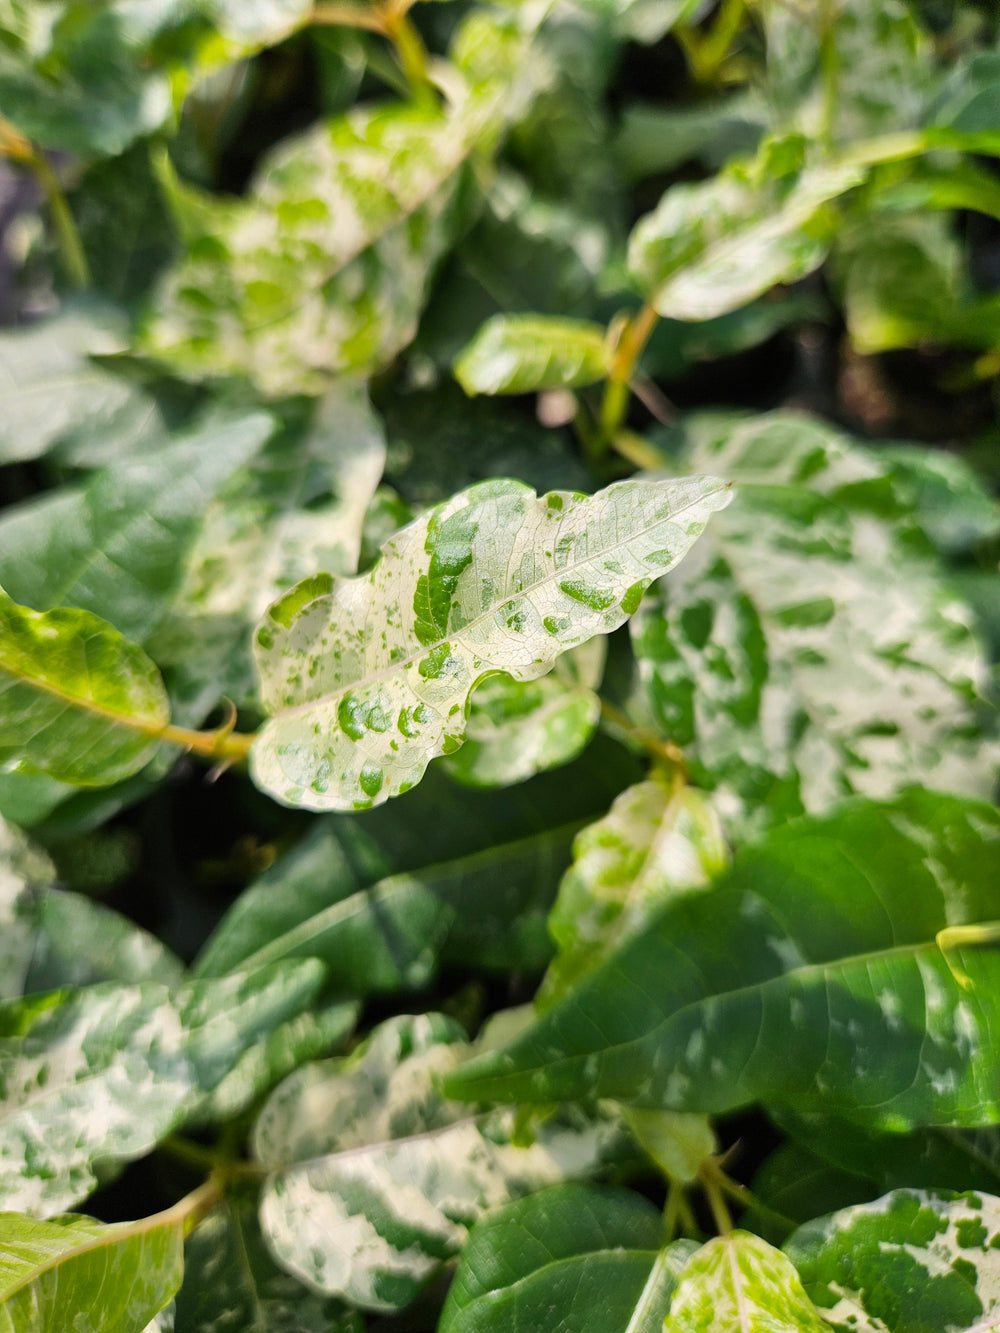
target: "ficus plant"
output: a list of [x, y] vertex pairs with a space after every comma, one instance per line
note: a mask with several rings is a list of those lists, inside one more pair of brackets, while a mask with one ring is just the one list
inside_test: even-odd
[[0, 0], [0, 142], [9, 181], [0, 353], [0, 1329], [13, 1333], [509, 1333], [968, 1333], [1000, 1326], [1000, 858], [995, 711], [1000, 605], [995, 374], [1000, 367], [1000, 19], [992, 3], [897, 0], [258, 0]]

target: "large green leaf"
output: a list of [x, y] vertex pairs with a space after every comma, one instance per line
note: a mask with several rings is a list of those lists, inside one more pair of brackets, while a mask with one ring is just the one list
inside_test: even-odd
[[0, 1198], [5, 1206], [44, 1217], [85, 1199], [109, 1166], [141, 1156], [204, 1101], [236, 1065], [247, 1048], [307, 1005], [323, 979], [320, 964], [305, 960], [219, 980], [198, 982], [171, 993], [163, 985], [103, 983], [78, 990], [51, 991], [0, 1005]]
[[144, 348], [189, 377], [244, 375], [268, 394], [322, 393], [339, 371], [370, 372], [386, 364], [412, 338], [435, 266], [453, 241], [461, 200], [462, 167], [482, 130], [476, 106], [448, 115], [401, 104], [354, 110], [344, 118], [319, 125], [273, 150], [260, 167], [247, 197], [236, 202], [198, 195], [189, 187], [170, 187], [187, 239], [187, 252], [165, 278], [148, 312]]
[[11, 1212], [0, 1213], [0, 1333], [61, 1333], [69, 1328], [84, 1333], [134, 1333], [151, 1321], [179, 1287], [183, 1270], [183, 1211], [175, 1209], [135, 1222], [107, 1225], [83, 1216], [68, 1215], [44, 1222]]
[[478, 792], [458, 789], [434, 771], [402, 805], [317, 821], [299, 844], [283, 856], [234, 902], [195, 963], [195, 976], [212, 976], [248, 966], [249, 960], [308, 954], [325, 960], [331, 990], [357, 995], [425, 984], [439, 960], [464, 967], [472, 965], [491, 970], [542, 969], [551, 954], [544, 922], [560, 876], [569, 860], [571, 840], [583, 820], [603, 807], [635, 772], [621, 751], [599, 743], [571, 768], [506, 791]]
[[44, 611], [54, 607], [75, 606], [111, 621], [121, 632], [139, 640], [150, 632], [165, 614], [181, 580], [184, 561], [211, 499], [228, 478], [254, 456], [274, 428], [273, 417], [258, 411], [221, 415], [147, 456], [137, 455], [94, 474], [84, 487], [57, 490], [10, 509], [0, 520], [0, 581], [14, 599]]
[[745, 1231], [735, 1231], [711, 1240], [696, 1253], [679, 1272], [663, 1333], [827, 1333], [827, 1327], [807, 1296], [795, 1269], [786, 1256], [762, 1239]]
[[130, 439], [144, 432], [155, 432], [159, 417], [154, 399], [125, 377], [114, 374], [92, 356], [121, 352], [125, 345], [124, 331], [111, 312], [100, 309], [67, 310], [56, 317], [0, 334], [0, 365], [3, 369], [3, 381], [0, 385], [0, 461], [6, 463], [38, 457], [59, 442], [79, 431], [82, 425], [98, 434]]
[[[760, 1099], [841, 1115], [880, 1129], [897, 1131], [925, 1124], [980, 1125], [1000, 1121], [996, 1053], [985, 1036], [1000, 1017], [1000, 952], [992, 947], [1000, 819], [990, 806], [915, 789], [891, 805], [854, 800], [825, 818], [802, 818], [737, 853], [731, 871], [708, 889], [674, 899], [640, 935], [625, 944], [507, 1048], [482, 1057], [443, 1080], [449, 1096], [548, 1102], [588, 1094], [681, 1111], [719, 1112]], [[983, 935], [973, 929], [939, 937], [941, 930], [987, 922]]]
[[319, 571], [342, 576], [356, 573], [366, 510], [381, 476], [385, 453], [384, 438], [360, 387], [343, 383], [302, 414], [287, 413], [292, 418], [252, 461], [230, 479], [204, 514], [200, 532], [189, 555], [185, 577], [170, 614], [150, 647], [159, 664], [167, 670], [173, 696], [181, 701], [185, 721], [200, 722], [223, 694], [241, 705], [253, 699], [254, 679], [250, 648], [253, 627], [272, 601], [302, 579]]
[[257, 1217], [255, 1190], [229, 1187], [224, 1201], [197, 1226], [184, 1247], [184, 1280], [177, 1295], [172, 1333], [222, 1333], [228, 1329], [242, 1333], [363, 1333], [362, 1316], [333, 1298], [316, 1295], [275, 1264], [264, 1243]]
[[759, 827], [805, 809], [817, 812], [853, 790], [880, 797], [915, 782], [984, 797], [993, 793], [996, 747], [981, 734], [977, 694], [986, 684], [986, 663], [970, 611], [960, 602], [917, 529], [934, 524], [890, 454], [885, 461], [820, 425], [784, 414], [752, 419], [709, 418], [695, 424], [679, 465], [698, 471], [710, 467], [738, 481], [738, 495], [678, 572], [650, 593], [633, 624], [633, 643], [648, 704], [660, 729], [689, 754], [696, 782], [714, 789], [717, 807], [735, 828]]
[[482, 678], [498, 670], [525, 681], [544, 675], [561, 653], [619, 625], [634, 611], [646, 586], [685, 555], [712, 513], [729, 502], [729, 490], [713, 477], [678, 482], [620, 482], [590, 499], [559, 491], [540, 498], [517, 481], [482, 483], [420, 517], [390, 540], [370, 575], [337, 583], [325, 576], [305, 581], [271, 607], [256, 634], [255, 650], [264, 704], [272, 716], [254, 742], [250, 763], [257, 784], [281, 801], [314, 809], [367, 808], [416, 785], [430, 760], [461, 745], [469, 693]]
[[574, 864], [563, 878], [548, 926], [558, 949], [535, 1003], [549, 1007], [629, 936], [635, 934], [663, 904], [682, 892], [703, 888], [727, 867], [728, 853], [716, 813], [704, 795], [683, 785], [676, 789], [669, 779], [659, 774], [626, 790], [615, 801], [607, 815], [581, 832], [574, 842]]
[[611, 356], [606, 331], [599, 325], [587, 321], [560, 319], [552, 316], [532, 315], [498, 315], [485, 323], [468, 346], [461, 352], [454, 365], [455, 376], [468, 394], [516, 394], [560, 388], [582, 387], [606, 378], [610, 370]]
[[855, 1206], [805, 1224], [787, 1241], [786, 1250], [825, 1320], [842, 1333], [983, 1333], [995, 1327], [1000, 1311], [1000, 1198], [976, 1193], [960, 1194], [899, 1189], [871, 1203]]
[[365, 1309], [388, 1310], [405, 1307], [445, 1259], [458, 1252], [472, 1223], [485, 1211], [513, 1196], [592, 1172], [622, 1148], [619, 1130], [612, 1120], [567, 1117], [544, 1122], [530, 1146], [515, 1146], [513, 1113], [502, 1111], [470, 1116], [467, 1107], [445, 1101], [435, 1089], [435, 1078], [466, 1055], [462, 1030], [451, 1020], [432, 1014], [392, 1019], [380, 1026], [361, 1050], [348, 1060], [301, 1067], [276, 1089], [262, 1111], [254, 1133], [255, 1155], [273, 1170], [261, 1202], [261, 1221], [269, 1247], [280, 1263], [315, 1291], [342, 1296]]
[[170, 720], [167, 698], [157, 669], [142, 649], [89, 611], [64, 609], [40, 613], [15, 604], [0, 588], [0, 759], [12, 758], [63, 781], [81, 785], [103, 785], [128, 777], [146, 764], [158, 748], [158, 737]]
[[660, 1333], [679, 1270], [697, 1247], [693, 1242], [679, 1241], [659, 1253], [663, 1235], [662, 1219], [650, 1203], [637, 1194], [569, 1182], [549, 1188], [493, 1211], [474, 1227], [466, 1243], [439, 1322], [439, 1333], [507, 1333], [516, 1327], [546, 1333], [571, 1328], [577, 1333]]
[[603, 672], [606, 648], [605, 639], [596, 638], [560, 658], [551, 673], [535, 681], [521, 682], [505, 675], [490, 676], [473, 691], [462, 749], [444, 761], [447, 771], [458, 781], [478, 787], [504, 786], [527, 779], [536, 773], [563, 765], [580, 753], [593, 734], [600, 716], [600, 701], [596, 692]]

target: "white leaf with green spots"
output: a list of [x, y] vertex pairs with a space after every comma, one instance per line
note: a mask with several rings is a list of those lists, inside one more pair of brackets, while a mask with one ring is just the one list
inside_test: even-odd
[[873, 1202], [854, 1206], [804, 1224], [789, 1238], [784, 1248], [796, 1267], [806, 1289], [827, 1322], [840, 1333], [986, 1333], [1000, 1326], [1000, 1199], [987, 1194], [898, 1189]]
[[344, 118], [322, 123], [275, 148], [261, 164], [245, 198], [224, 202], [171, 180], [167, 183], [189, 247], [167, 275], [150, 307], [143, 334], [144, 349], [190, 378], [244, 375], [266, 394], [323, 393], [335, 375], [347, 371], [370, 372], [383, 366], [412, 338], [436, 265], [453, 241], [461, 205], [462, 167], [481, 133], [482, 108], [475, 101], [449, 115], [402, 104], [357, 108]]
[[794, 1267], [787, 1257], [758, 1236], [738, 1230], [709, 1241], [688, 1262], [679, 1274], [663, 1333], [829, 1333], [828, 1328], [808, 1298]]
[[606, 652], [606, 640], [598, 637], [561, 657], [549, 674], [535, 681], [521, 682], [503, 674], [486, 678], [473, 692], [462, 748], [444, 761], [448, 772], [457, 780], [473, 787], [505, 786], [526, 780], [534, 774], [565, 764], [578, 755], [594, 733], [600, 716], [600, 699], [595, 692], [601, 682]]
[[18, 605], [0, 588], [0, 759], [21, 763], [68, 783], [85, 786], [111, 784], [135, 773], [153, 757], [170, 716], [167, 697], [158, 669], [143, 650], [99, 617], [85, 610], [66, 609], [38, 612]]
[[563, 877], [548, 925], [558, 951], [535, 1001], [545, 1009], [645, 923], [651, 915], [675, 894], [704, 887], [728, 865], [728, 851], [717, 814], [704, 794], [686, 786], [676, 787], [668, 777], [658, 774], [627, 789], [615, 801], [607, 815], [579, 833], [574, 843], [574, 864]]
[[0, 1202], [5, 1207], [45, 1217], [73, 1206], [89, 1194], [109, 1167], [141, 1156], [201, 1105], [204, 1098], [226, 1078], [248, 1047], [265, 1038], [271, 1029], [305, 1008], [322, 982], [323, 968], [313, 960], [284, 963], [218, 980], [195, 983], [171, 993], [163, 985], [103, 983], [77, 990], [50, 991], [0, 1005]]
[[12, 1212], [0, 1212], [0, 1333], [59, 1333], [71, 1329], [76, 1333], [133, 1333], [153, 1320], [179, 1287], [183, 1270], [183, 1209], [175, 1209], [135, 1222], [107, 1225], [84, 1216], [67, 1215], [44, 1222]]
[[34, 923], [23, 911], [23, 902], [41, 887], [51, 885], [56, 877], [55, 869], [46, 854], [34, 848], [22, 832], [0, 818], [0, 1000], [14, 999], [22, 994], [34, 947]]
[[314, 1291], [342, 1297], [365, 1309], [390, 1310], [406, 1307], [445, 1259], [459, 1252], [471, 1224], [488, 1209], [521, 1194], [591, 1172], [623, 1150], [621, 1130], [613, 1120], [566, 1115], [543, 1123], [529, 1146], [514, 1143], [514, 1113], [505, 1110], [470, 1116], [468, 1108], [447, 1101], [436, 1091], [435, 1076], [454, 1068], [467, 1054], [463, 1032], [452, 1020], [432, 1014], [388, 1020], [351, 1059], [301, 1067], [276, 1089], [262, 1111], [254, 1135], [255, 1155], [274, 1170], [262, 1197], [261, 1220], [268, 1245], [278, 1262]]
[[600, 325], [587, 321], [562, 319], [551, 315], [497, 315], [482, 325], [471, 342], [462, 350], [454, 364], [455, 376], [468, 394], [516, 394], [563, 388], [583, 387], [606, 378], [610, 370], [611, 356], [606, 330]]
[[981, 731], [978, 697], [986, 686], [987, 664], [971, 611], [960, 601], [923, 534], [928, 525], [918, 491], [896, 467], [827, 428], [786, 413], [750, 420], [711, 416], [693, 424], [686, 449], [670, 463], [699, 472], [712, 466], [738, 483], [737, 501], [717, 519], [686, 562], [646, 598], [631, 627], [647, 707], [662, 733], [684, 748], [695, 781], [708, 788], [727, 825], [745, 831], [804, 811], [822, 811], [854, 791], [882, 799], [914, 783], [986, 798], [993, 793], [997, 748]]
[[462, 743], [470, 692], [482, 678], [500, 670], [523, 682], [544, 675], [560, 654], [619, 626], [635, 611], [647, 584], [677, 563], [696, 540], [712, 513], [729, 503], [729, 489], [715, 478], [691, 478], [684, 481], [619, 482], [590, 498], [559, 491], [540, 498], [518, 481], [483, 482], [427, 512], [390, 539], [373, 571], [354, 580], [308, 579], [271, 607], [256, 634], [255, 648], [263, 702], [271, 715], [251, 749], [252, 773], [257, 784], [284, 803], [316, 809], [365, 808], [407, 790], [420, 780], [430, 759], [454, 751]]

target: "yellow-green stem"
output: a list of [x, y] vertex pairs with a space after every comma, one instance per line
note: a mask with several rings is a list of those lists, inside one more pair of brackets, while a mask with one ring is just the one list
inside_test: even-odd
[[255, 737], [253, 733], [236, 733], [223, 728], [215, 731], [203, 732], [167, 724], [157, 735], [165, 742], [177, 745], [184, 749], [220, 763], [239, 762], [246, 759]]
[[69, 279], [78, 288], [89, 287], [91, 280], [89, 268], [76, 225], [59, 181], [44, 153], [36, 148], [14, 125], [0, 117], [0, 154], [27, 167], [35, 176], [44, 193], [58, 241], [60, 254]]
[[605, 447], [612, 443], [624, 420], [628, 409], [630, 393], [629, 385], [639, 359], [660, 317], [651, 303], [647, 303], [625, 326], [614, 354], [600, 413], [600, 427], [602, 443]]
[[386, 35], [385, 23], [380, 11], [349, 3], [332, 3], [317, 3], [311, 11], [309, 21], [315, 25], [356, 27]]
[[693, 74], [700, 83], [709, 83], [715, 81], [729, 53], [733, 43], [742, 25], [746, 8], [746, 0], [722, 0], [714, 22], [706, 37], [689, 48]]
[[600, 701], [601, 713], [605, 720], [647, 751], [657, 761], [667, 765], [681, 786], [686, 779], [686, 765], [683, 750], [671, 741], [662, 739], [650, 729], [635, 726], [623, 711], [601, 696]]
[[394, 45], [402, 68], [407, 78], [414, 101], [426, 105], [436, 105], [436, 95], [428, 71], [428, 55], [420, 35], [407, 14], [407, 4], [390, 4], [383, 9], [384, 30]]
[[725, 1202], [722, 1180], [726, 1178], [714, 1161], [710, 1159], [700, 1167], [699, 1176], [719, 1234], [728, 1235], [733, 1229], [732, 1220]]

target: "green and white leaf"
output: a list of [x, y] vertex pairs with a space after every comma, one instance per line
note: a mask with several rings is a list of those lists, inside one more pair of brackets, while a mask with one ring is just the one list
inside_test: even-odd
[[564, 876], [548, 924], [558, 952], [535, 999], [541, 1009], [549, 1007], [627, 938], [643, 927], [657, 910], [679, 893], [703, 888], [727, 868], [729, 855], [718, 817], [704, 794], [685, 786], [676, 789], [666, 775], [659, 774], [626, 790], [615, 801], [607, 815], [581, 832], [574, 842], [574, 863]]
[[45, 1217], [74, 1205], [90, 1193], [110, 1166], [142, 1156], [202, 1103], [238, 1063], [246, 1048], [264, 1039], [274, 1027], [304, 1009], [319, 988], [323, 971], [318, 963], [304, 960], [219, 980], [195, 983], [172, 993], [163, 985], [105, 983], [76, 990], [53, 991], [0, 1005], [0, 1199], [5, 1207]]
[[516, 394], [563, 388], [583, 387], [605, 379], [610, 371], [612, 354], [604, 327], [588, 321], [563, 319], [539, 314], [497, 315], [485, 323], [455, 361], [453, 372], [467, 394]]
[[51, 1333], [71, 1329], [86, 1333], [134, 1333], [153, 1319], [178, 1288], [183, 1271], [183, 1210], [173, 1209], [136, 1222], [107, 1225], [83, 1216], [66, 1215], [44, 1222], [8, 1211], [0, 1214], [0, 1333]]
[[695, 429], [680, 466], [717, 469], [738, 482], [738, 497], [678, 572], [648, 595], [631, 628], [647, 707], [662, 733], [686, 749], [695, 782], [707, 787], [727, 825], [745, 831], [802, 811], [820, 811], [853, 791], [881, 798], [915, 783], [986, 797], [993, 792], [997, 748], [981, 731], [978, 696], [985, 689], [987, 665], [970, 610], [954, 594], [946, 572], [914, 530], [930, 523], [909, 485], [891, 463], [824, 428], [790, 416], [777, 415], [746, 421], [709, 418]]
[[464, 1033], [452, 1020], [432, 1014], [392, 1019], [378, 1027], [365, 1046], [349, 1060], [310, 1065], [297, 1070], [270, 1096], [257, 1123], [253, 1140], [256, 1157], [273, 1170], [263, 1193], [260, 1218], [268, 1244], [277, 1261], [315, 1291], [340, 1296], [365, 1309], [390, 1310], [406, 1307], [442, 1262], [459, 1251], [473, 1222], [487, 1210], [514, 1196], [590, 1172], [623, 1150], [621, 1131], [614, 1121], [569, 1113], [541, 1124], [531, 1145], [516, 1146], [513, 1113], [503, 1111], [470, 1116], [468, 1108], [445, 1101], [436, 1089], [435, 1079], [465, 1057]]
[[155, 401], [127, 377], [114, 374], [92, 356], [119, 353], [126, 347], [125, 333], [112, 313], [101, 308], [91, 309], [68, 310], [52, 318], [0, 334], [0, 462], [8, 463], [41, 457], [55, 445], [76, 437], [81, 430], [125, 442], [159, 429], [162, 423]]
[[996, 1327], [1000, 1313], [1000, 1199], [987, 1194], [938, 1192], [898, 1189], [873, 1202], [849, 1208], [801, 1226], [784, 1246], [803, 1282], [828, 1324], [842, 1333], [983, 1333]]
[[207, 506], [233, 473], [252, 459], [274, 429], [274, 418], [260, 411], [217, 414], [201, 426], [146, 455], [135, 455], [96, 473], [82, 488], [58, 489], [9, 509], [0, 520], [0, 582], [14, 599], [42, 611], [73, 605], [110, 621], [123, 633], [141, 640], [162, 620], [180, 583], [187, 554], [196, 537]]
[[264, 1243], [257, 1217], [256, 1191], [229, 1187], [223, 1202], [199, 1224], [185, 1244], [184, 1280], [177, 1295], [173, 1333], [293, 1333], [363, 1333], [362, 1316], [333, 1298], [316, 1295], [276, 1265]]
[[134, 774], [150, 760], [158, 748], [158, 737], [169, 721], [168, 699], [156, 667], [141, 648], [88, 610], [61, 609], [39, 613], [16, 604], [0, 588], [0, 759], [13, 759], [59, 780], [79, 785], [107, 785]]
[[795, 1268], [783, 1254], [756, 1235], [739, 1229], [709, 1241], [680, 1270], [663, 1333], [828, 1333], [828, 1327], [807, 1296]]
[[226, 202], [171, 181], [167, 186], [187, 239], [187, 252], [164, 278], [145, 321], [143, 347], [183, 375], [195, 378], [240, 375], [269, 395], [325, 392], [335, 375], [349, 371], [369, 373], [383, 366], [412, 339], [435, 267], [454, 239], [461, 202], [462, 168], [481, 131], [481, 109], [474, 103], [447, 116], [400, 103], [359, 109], [278, 145], [263, 161], [245, 199]]
[[693, 1242], [679, 1241], [661, 1251], [663, 1220], [650, 1203], [636, 1193], [572, 1183], [554, 1186], [495, 1210], [476, 1224], [467, 1240], [439, 1322], [439, 1333], [507, 1333], [516, 1327], [546, 1333], [570, 1327], [577, 1333], [661, 1333], [678, 1272], [697, 1247]]
[[577, 756], [592, 737], [600, 717], [599, 687], [606, 654], [606, 640], [597, 637], [562, 656], [549, 674], [535, 681], [520, 682], [504, 674], [488, 677], [473, 691], [463, 747], [443, 762], [452, 777], [468, 785], [488, 788], [521, 782], [537, 773], [563, 765]]
[[250, 751], [253, 779], [278, 800], [313, 809], [365, 808], [409, 789], [420, 780], [430, 759], [456, 750], [463, 739], [469, 695], [481, 678], [499, 670], [525, 682], [545, 674], [560, 654], [618, 626], [633, 613], [646, 586], [685, 555], [712, 513], [729, 502], [729, 490], [714, 478], [698, 478], [680, 482], [619, 482], [590, 499], [559, 491], [541, 498], [517, 481], [482, 483], [421, 516], [391, 539], [372, 572], [355, 580], [308, 579], [271, 607], [256, 635], [255, 650], [263, 701], [271, 716]]
[[341, 384], [308, 410], [305, 424], [291, 422], [224, 486], [205, 513], [176, 602], [152, 645], [158, 663], [169, 668], [172, 693], [182, 699], [185, 716], [198, 723], [223, 695], [242, 705], [253, 699], [254, 677], [250, 648], [253, 627], [273, 600], [302, 579], [319, 571], [343, 577], [356, 573], [366, 512], [381, 476], [385, 455], [384, 437], [360, 386]]
[[633, 281], [661, 316], [684, 320], [708, 320], [745, 305], [777, 284], [799, 281], [825, 260], [838, 224], [829, 204], [866, 179], [867, 165], [853, 159], [808, 166], [800, 139], [766, 140], [755, 159], [733, 163], [707, 182], [674, 185], [666, 192], [655, 210], [639, 220], [629, 240], [628, 267]]
[[548, 1102], [588, 1095], [677, 1111], [717, 1113], [762, 1100], [847, 1118], [875, 1129], [897, 1132], [928, 1124], [975, 1126], [1000, 1122], [996, 1052], [985, 1036], [1000, 1018], [1000, 960], [993, 888], [1000, 858], [1000, 817], [987, 805], [914, 789], [890, 805], [856, 799], [825, 818], [801, 818], [737, 852], [731, 870], [709, 888], [672, 899], [640, 934], [629, 940], [507, 1048], [475, 1060], [442, 1081], [449, 1097]]

